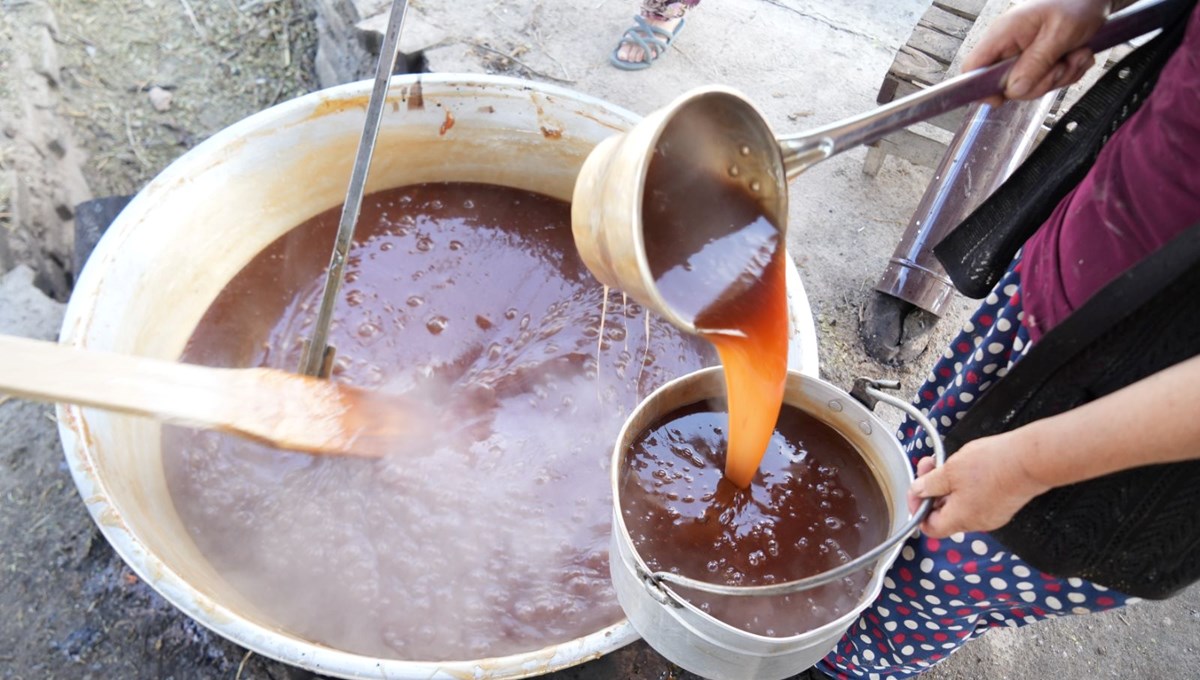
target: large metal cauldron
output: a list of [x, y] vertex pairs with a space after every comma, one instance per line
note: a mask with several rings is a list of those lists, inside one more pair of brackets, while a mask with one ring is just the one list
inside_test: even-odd
[[[308, 95], [264, 111], [222, 131], [175, 162], [137, 196], [102, 239], [82, 273], [68, 308], [60, 339], [67, 344], [175, 360], [212, 300], [252, 257], [290, 228], [343, 200], [371, 85], [362, 82]], [[288, 632], [249, 603], [217, 573], [189, 538], [168, 494], [161, 458], [159, 425], [145, 420], [63, 405], [58, 412], [59, 428], [69, 466], [82, 496], [104, 535], [134, 571], [183, 612], [212, 630], [256, 652], [324, 674], [352, 678], [515, 678], [541, 674], [596, 658], [637, 638], [626, 621], [568, 642], [501, 658], [432, 662], [372, 658], [325, 647]], [[431, 181], [483, 182], [510, 186], [569, 200], [581, 164], [597, 142], [636, 123], [636, 115], [592, 98], [555, 87], [515, 79], [470, 75], [394, 77], [367, 191]], [[811, 315], [794, 266], [788, 272], [795, 334], [792, 345], [793, 366], [814, 375], [817, 359]]]

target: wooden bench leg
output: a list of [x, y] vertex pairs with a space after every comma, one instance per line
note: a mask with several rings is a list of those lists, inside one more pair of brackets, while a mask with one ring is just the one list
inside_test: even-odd
[[871, 177], [876, 177], [880, 170], [888, 154], [878, 143], [868, 145], [868, 149], [863, 167], [863, 173]]
[[863, 170], [869, 176], [875, 176], [881, 168], [886, 157], [892, 155], [902, 158], [916, 165], [936, 169], [947, 151], [947, 145], [943, 142], [909, 130], [900, 130], [876, 142], [869, 147]]

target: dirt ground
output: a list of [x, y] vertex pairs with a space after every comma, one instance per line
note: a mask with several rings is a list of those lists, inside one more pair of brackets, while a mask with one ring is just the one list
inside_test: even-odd
[[[47, 3], [3, 0], [0, 17], [0, 117], [18, 112], [24, 97], [48, 95], [34, 104], [42, 111], [52, 105], [55, 118], [87, 154], [82, 166], [92, 196], [133, 194], [175, 158], [220, 129], [274, 103], [316, 89], [312, 63], [317, 43], [312, 10], [299, 0], [256, 2], [184, 2], [161, 0], [56, 1]], [[50, 407], [0, 396], [0, 545], [4, 546], [0, 582], [0, 677], [8, 679], [63, 678], [303, 678], [311, 675], [249, 654], [182, 616], [129, 570], [95, 529], [65, 468]], [[0, 331], [54, 339], [61, 319], [62, 306], [38, 294], [18, 269], [5, 278]], [[28, 242], [37, 241], [65, 263], [70, 261], [68, 234], [14, 234], [12, 182], [0, 182], [0, 227], [12, 233], [12, 260], [37, 267]], [[52, 17], [59, 79], [46, 91], [47, 78], [36, 68], [13, 68], [17, 55], [39, 55], [35, 31]], [[0, 177], [19, 168], [27, 187], [48, 192], [47, 181], [28, 165], [18, 165], [19, 144], [0, 144]]]
[[[164, 0], [123, 0], [100, 2], [52, 1], [59, 24], [59, 40], [63, 71], [64, 115], [70, 119], [76, 137], [90, 150], [85, 172], [96, 196], [134, 193], [176, 157], [218, 131], [248, 115], [316, 88], [312, 70], [316, 39], [312, 13], [301, 0], [262, 2], [209, 1], [193, 3]], [[157, 87], [169, 101], [163, 110], [158, 110], [150, 93]]]
[[[179, 155], [238, 119], [316, 88], [314, 2], [295, 0], [0, 0], [0, 121], [17, 113], [24, 98], [37, 91], [82, 154], [84, 190], [97, 197], [134, 193]], [[626, 73], [609, 67], [606, 54], [635, 11], [632, 0], [580, 3], [418, 0], [411, 3], [413, 28], [425, 41], [431, 69], [500, 72], [563, 84], [645, 114], [690, 86], [716, 81], [740, 87], [759, 103], [782, 132], [824, 123], [870, 108], [884, 71], [929, 1], [707, 0], [667, 59], [646, 72]], [[123, 564], [96, 530], [65, 468], [50, 407], [0, 398], [0, 678], [210, 678], [299, 680], [313, 675], [246, 652], [178, 614]], [[910, 392], [923, 376], [924, 358], [902, 369], [882, 367], [865, 357], [857, 338], [859, 315], [877, 277], [930, 177], [930, 171], [891, 159], [876, 179], [861, 174], [862, 152], [851, 152], [814, 169], [792, 187], [791, 248], [815, 311], [823, 377], [843, 385], [859, 374], [899, 378]], [[1200, 665], [1200, 594], [1194, 588], [1170, 603], [1143, 605], [1118, 613], [987, 635], [930, 674], [935, 679], [1026, 677], [1194, 678]], [[19, 268], [0, 279], [0, 332], [54, 338], [63, 306], [32, 289], [35, 274]], [[558, 680], [688, 678], [639, 642], [616, 654], [551, 676]], [[16, 261], [35, 267], [51, 259], [70, 285], [68, 236], [46, 228], [0, 240], [0, 275]], [[38, 54], [34, 36], [50, 8], [57, 64], [44, 66], [59, 76], [52, 83], [36, 68], [10, 69], [21, 54]], [[22, 150], [0, 136], [0, 228], [14, 233], [15, 181], [4, 181]], [[934, 347], [942, 343], [970, 305], [959, 299], [934, 335]], [[55, 292], [51, 281], [38, 279], [41, 289]]]

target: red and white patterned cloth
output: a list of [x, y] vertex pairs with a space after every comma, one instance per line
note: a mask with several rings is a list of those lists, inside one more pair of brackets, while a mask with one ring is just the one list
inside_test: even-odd
[[700, 0], [643, 0], [641, 14], [647, 18], [665, 20], [683, 17], [687, 10], [698, 5]]
[[[909, 539], [884, 581], [881, 594], [817, 668], [833, 678], [911, 679], [950, 655], [968, 641], [997, 626], [1017, 627], [1048, 618], [1107, 610], [1137, 600], [1078, 578], [1063, 579], [1037, 571], [985, 533], [967, 533], [940, 540], [919, 536]], [[974, 401], [1026, 353], [1031, 345], [1021, 301], [1021, 256], [1013, 265], [937, 362], [914, 401], [939, 429], [946, 429], [965, 414]], [[919, 425], [909, 418], [898, 433], [913, 465], [931, 452], [931, 442]]]

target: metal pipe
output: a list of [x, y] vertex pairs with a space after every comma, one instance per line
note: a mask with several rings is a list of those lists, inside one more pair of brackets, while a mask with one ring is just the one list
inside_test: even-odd
[[940, 315], [953, 294], [953, 285], [932, 253], [933, 247], [998, 188], [1024, 159], [1032, 148], [1058, 92], [1053, 92], [1035, 101], [1009, 101], [998, 107], [981, 104], [973, 105], [952, 140], [875, 289], [910, 303], [935, 315]]
[[395, 64], [400, 34], [407, 6], [406, 0], [393, 0], [383, 43], [379, 57], [372, 92], [369, 99], [364, 128], [359, 142], [346, 198], [342, 210], [334, 246], [324, 285], [321, 301], [311, 337], [306, 341], [299, 373], [315, 377], [328, 377], [332, 362], [333, 350], [328, 344], [328, 334], [338, 293], [343, 282], [345, 266], [361, 206], [368, 174], [382, 118], [388, 86]]

